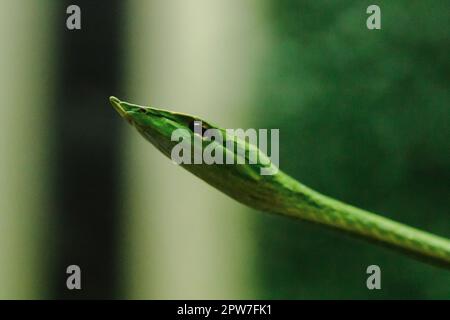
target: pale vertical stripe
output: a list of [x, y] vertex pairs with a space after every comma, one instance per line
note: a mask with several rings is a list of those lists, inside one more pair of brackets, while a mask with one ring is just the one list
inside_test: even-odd
[[[238, 298], [252, 297], [254, 280], [251, 275], [254, 270], [251, 214], [246, 209], [166, 159], [127, 126], [124, 148], [123, 175], [125, 230], [123, 240], [123, 281], [130, 296], [136, 298]], [[125, 82], [129, 95], [123, 98], [136, 103], [145, 104], [196, 114], [229, 128], [244, 127], [248, 122], [256, 72], [264, 43], [261, 1], [215, 1], [207, 0], [185, 1], [135, 1], [129, 2], [125, 49], [128, 61]]]
[[0, 19], [0, 146], [0, 299], [33, 298], [45, 298], [49, 285], [44, 276], [47, 272], [45, 263], [49, 253], [46, 247], [46, 238], [49, 219], [47, 207], [48, 201], [48, 157], [50, 132], [48, 131], [49, 101], [51, 82], [52, 48], [50, 44], [52, 36], [50, 10], [51, 1], [23, 1], [3, 0], [1, 2]]

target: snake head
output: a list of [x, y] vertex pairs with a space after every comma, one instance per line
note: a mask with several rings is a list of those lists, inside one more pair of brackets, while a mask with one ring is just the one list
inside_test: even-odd
[[[248, 204], [259, 198], [258, 207], [262, 209], [269, 207], [271, 200], [265, 195], [275, 193], [276, 179], [282, 179], [277, 175], [261, 175], [262, 170], [273, 167], [277, 169], [266, 155], [261, 152], [256, 145], [251, 144], [243, 138], [228, 134], [226, 129], [222, 129], [195, 116], [151, 107], [145, 107], [121, 101], [115, 97], [111, 97], [110, 102], [118, 113], [140, 132], [143, 137], [152, 144], [166, 156], [176, 163], [213, 186], [242, 202]], [[207, 163], [203, 161], [195, 162], [196, 155], [202, 156], [207, 148], [214, 150], [214, 154], [218, 153], [222, 162]], [[177, 151], [179, 146], [187, 146], [182, 150], [183, 157], [186, 149], [190, 153], [188, 162], [179, 162], [173, 158], [172, 153], [179, 155]], [[221, 136], [220, 140], [211, 139], [211, 131], [219, 130]], [[255, 155], [256, 162], [249, 161], [250, 154]], [[271, 181], [271, 183], [260, 183], [264, 181]], [[265, 159], [264, 164], [259, 160]], [[230, 159], [231, 163], [224, 163]], [[248, 196], [242, 197], [243, 193]]]
[[[137, 129], [143, 136], [168, 157], [170, 157], [172, 148], [178, 142], [172, 141], [172, 133], [178, 129], [183, 129], [192, 134], [200, 132], [200, 138], [204, 141], [203, 132], [209, 129], [221, 129], [197, 117], [191, 115], [159, 109], [159, 108], [141, 106], [122, 101], [115, 97], [110, 97], [110, 102], [119, 115]], [[201, 124], [201, 128], [196, 128], [197, 124]]]

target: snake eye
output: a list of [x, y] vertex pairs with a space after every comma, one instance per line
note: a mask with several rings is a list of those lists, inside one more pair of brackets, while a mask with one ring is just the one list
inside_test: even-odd
[[138, 111], [140, 113], [145, 114], [148, 112], [143, 108], [139, 108]]
[[[193, 133], [197, 133], [199, 130], [201, 133], [202, 138], [204, 134], [204, 133], [208, 128], [205, 124], [200, 121], [199, 121], [194, 120], [189, 123], [189, 128]], [[200, 127], [201, 131], [199, 129]], [[200, 126], [201, 124], [201, 128]]]
[[194, 132], [195, 126], [195, 122], [194, 121], [190, 121], [188, 126], [191, 131]]

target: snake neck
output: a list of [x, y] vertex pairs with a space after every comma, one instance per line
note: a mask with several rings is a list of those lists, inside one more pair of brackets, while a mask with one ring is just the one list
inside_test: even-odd
[[267, 204], [266, 210], [324, 225], [370, 241], [380, 243], [386, 246], [406, 253], [422, 260], [440, 265], [450, 269], [450, 240], [414, 228], [381, 216], [344, 203], [323, 195], [307, 187], [282, 172], [277, 180], [272, 182], [277, 185], [270, 191], [276, 193], [273, 197], [274, 201]]

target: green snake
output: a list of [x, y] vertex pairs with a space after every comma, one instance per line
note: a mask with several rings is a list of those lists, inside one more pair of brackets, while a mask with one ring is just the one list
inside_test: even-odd
[[[406, 225], [344, 203], [321, 194], [311, 189], [279, 170], [273, 175], [260, 175], [260, 169], [274, 164], [267, 163], [267, 156], [264, 161], [253, 164], [204, 164], [180, 164], [186, 169], [209, 184], [238, 201], [255, 209], [316, 223], [395, 249], [426, 262], [450, 269], [450, 240]], [[227, 137], [225, 129], [220, 128], [195, 116], [149, 107], [145, 107], [121, 101], [114, 97], [110, 97], [110, 102], [118, 113], [138, 130], [144, 138], [150, 142], [167, 157], [171, 158], [171, 151], [178, 142], [171, 139], [173, 132], [178, 129], [190, 130], [192, 136], [202, 140], [199, 147], [203, 148], [213, 143], [216, 148], [223, 148], [223, 155], [230, 157], [237, 157], [235, 146], [259, 152], [259, 157], [265, 156], [257, 147], [239, 139]], [[224, 139], [221, 143], [194, 133], [192, 125], [194, 121], [201, 121], [205, 129], [216, 129], [223, 133]], [[230, 144], [225, 143], [227, 139], [234, 139]]]

